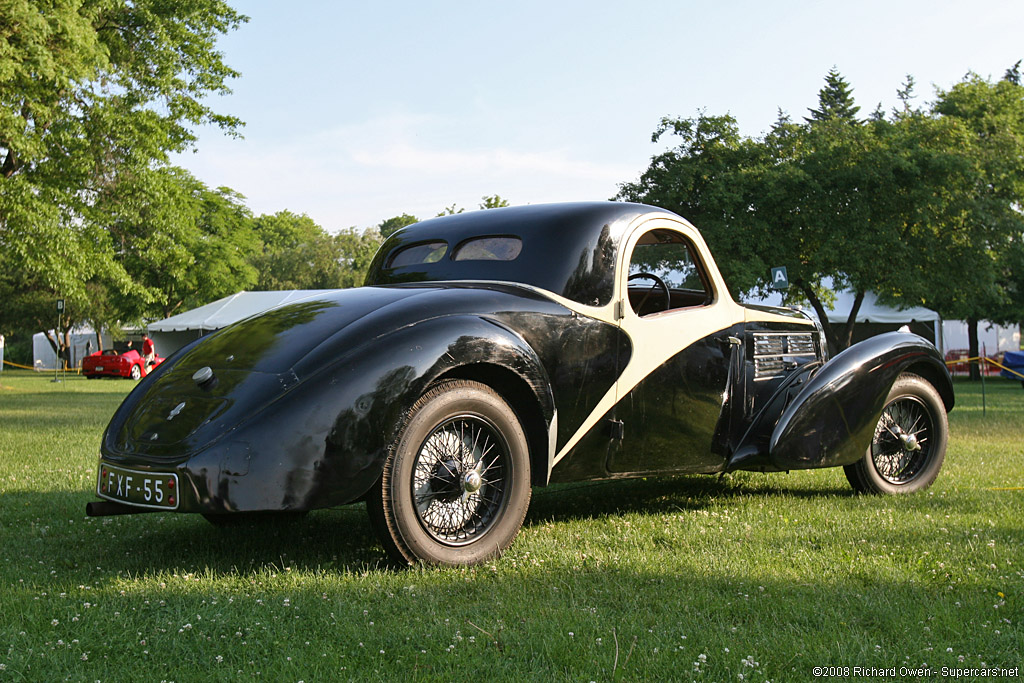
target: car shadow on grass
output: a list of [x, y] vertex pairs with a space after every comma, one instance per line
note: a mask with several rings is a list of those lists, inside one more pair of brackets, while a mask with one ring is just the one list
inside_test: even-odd
[[[85, 504], [96, 499], [86, 492], [7, 492], [0, 520], [9, 528], [21, 528], [35, 537], [29, 547], [40, 552], [34, 564], [54, 563], [63, 567], [97, 567], [131, 575], [156, 572], [195, 572], [234, 573], [291, 566], [360, 572], [389, 567], [362, 503], [315, 511], [301, 517], [267, 515], [221, 526], [211, 524], [198, 514], [150, 513], [92, 518], [85, 516]], [[834, 486], [793, 488], [769, 487], [757, 480], [693, 476], [561, 485], [535, 489], [525, 526], [582, 519], [596, 519], [632, 513], [662, 514], [704, 509], [721, 500], [780, 495], [808, 498], [848, 495]]]
[[32, 574], [37, 567], [60, 573], [70, 571], [100, 572], [127, 575], [198, 572], [219, 574], [248, 573], [262, 570], [275, 571], [291, 566], [308, 570], [325, 569], [359, 572], [385, 565], [385, 556], [374, 535], [362, 504], [312, 512], [300, 518], [278, 518], [271, 516], [218, 527], [197, 514], [149, 513], [90, 518], [85, 515], [86, 503], [96, 499], [86, 493], [53, 491], [49, 492], [5, 492], [3, 509], [0, 513], [0, 524], [9, 529], [18, 529], [17, 551], [7, 558], [12, 565], [22, 564]]
[[[301, 570], [361, 573], [391, 568], [361, 503], [315, 511], [300, 517], [279, 517], [271, 515], [224, 526], [213, 526], [198, 514], [157, 513], [91, 518], [85, 516], [85, 504], [96, 498], [84, 492], [23, 492], [5, 492], [0, 521], [7, 529], [20, 529], [19, 548], [12, 562], [32, 571], [44, 567], [61, 572], [69, 570], [133, 576], [158, 573], [248, 574], [292, 568]], [[832, 500], [845, 507], [857, 495], [831, 478], [809, 484], [806, 479], [791, 487], [778, 475], [769, 478], [745, 473], [723, 478], [704, 476], [670, 477], [560, 485], [535, 489], [525, 524], [526, 529], [579, 520], [598, 520], [635, 513], [661, 515], [755, 504], [761, 500], [782, 498]], [[913, 506], [943, 506], [947, 502], [915, 495]], [[884, 501], [877, 497], [862, 497], [867, 501]]]
[[664, 514], [706, 509], [723, 501], [750, 500], [767, 497], [786, 497], [802, 499], [849, 497], [856, 495], [849, 487], [826, 480], [812, 485], [787, 486], [783, 475], [776, 474], [764, 476], [750, 473], [723, 476], [699, 475], [604, 481], [579, 484], [567, 484], [535, 489], [526, 524], [532, 524], [583, 518], [599, 518], [630, 513]]

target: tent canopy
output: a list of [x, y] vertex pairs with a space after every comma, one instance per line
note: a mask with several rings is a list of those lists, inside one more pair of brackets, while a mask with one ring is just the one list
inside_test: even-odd
[[241, 320], [284, 304], [289, 303], [334, 290], [290, 290], [286, 291], [242, 291], [205, 305], [148, 325], [149, 332], [214, 331]]
[[[922, 307], [911, 307], [903, 309], [890, 308], [879, 303], [875, 294], [871, 292], [866, 292], [856, 318], [856, 323], [876, 323], [899, 324], [908, 323], [912, 321], [923, 322], [935, 322], [940, 320], [939, 314], [935, 311]], [[847, 321], [855, 299], [855, 293], [848, 291], [837, 292], [835, 306], [826, 311], [830, 323], [843, 323]]]
[[[853, 339], [854, 343], [875, 335], [895, 330], [905, 325], [909, 326], [911, 331], [932, 341], [940, 350], [944, 349], [941, 318], [937, 312], [923, 307], [893, 308], [879, 303], [876, 294], [867, 291], [857, 313]], [[836, 300], [832, 307], [826, 307], [826, 313], [829, 323], [842, 325], [847, 322], [856, 297], [853, 292], [845, 290], [836, 293]], [[773, 292], [765, 298], [754, 303], [778, 306], [782, 306], [782, 293]], [[814, 310], [806, 306], [808, 314], [818, 317]], [[829, 285], [830, 281], [826, 280], [824, 284]]]
[[242, 291], [211, 303], [163, 320], [153, 322], [148, 325], [150, 335], [155, 345], [157, 354], [166, 357], [195, 339], [244, 319], [287, 303], [292, 303], [335, 290], [289, 290], [285, 291]]
[[[857, 323], [905, 324], [912, 321], [921, 322], [937, 322], [942, 320], [937, 312], [923, 307], [912, 307], [901, 309], [893, 308], [879, 303], [874, 292], [866, 292], [856, 318]], [[847, 290], [836, 292], [836, 300], [834, 306], [825, 308], [829, 323], [846, 323], [855, 300], [855, 294]], [[773, 292], [766, 297], [753, 303], [775, 306], [782, 306], [782, 293]], [[817, 317], [808, 305], [808, 312]]]

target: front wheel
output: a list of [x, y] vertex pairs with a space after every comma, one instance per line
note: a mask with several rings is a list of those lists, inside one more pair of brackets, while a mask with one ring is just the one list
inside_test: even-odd
[[443, 381], [426, 392], [405, 416], [389, 451], [379, 488], [366, 499], [371, 521], [391, 559], [401, 564], [473, 565], [498, 556], [511, 545], [524, 520], [531, 494], [530, 463], [526, 436], [513, 410], [495, 391], [480, 383], [463, 380]]
[[895, 494], [915, 492], [929, 487], [935, 480], [943, 463], [948, 437], [948, 422], [944, 404], [933, 386], [918, 375], [902, 374], [891, 389], [873, 435], [872, 442], [863, 458], [855, 463], [844, 467], [847, 478], [855, 490], [864, 493]]
[[142, 373], [139, 365], [133, 365], [130, 371], [130, 375], [132, 380], [140, 380]]

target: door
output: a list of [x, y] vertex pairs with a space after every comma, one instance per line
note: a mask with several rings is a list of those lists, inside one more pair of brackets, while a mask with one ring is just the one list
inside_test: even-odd
[[735, 369], [741, 357], [742, 317], [726, 292], [720, 292], [685, 225], [678, 228], [663, 223], [651, 228], [640, 227], [627, 243], [622, 265], [620, 325], [632, 340], [633, 354], [619, 380], [615, 419], [621, 422], [621, 441], [611, 449], [607, 469], [614, 474], [669, 472], [711, 472], [721, 470], [726, 460], [725, 440], [730, 428], [732, 387], [738, 374]]

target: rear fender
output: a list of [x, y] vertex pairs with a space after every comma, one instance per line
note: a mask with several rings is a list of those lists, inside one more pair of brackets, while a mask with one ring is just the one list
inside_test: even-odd
[[770, 462], [780, 470], [815, 468], [852, 464], [862, 457], [869, 445], [889, 392], [901, 373], [910, 372], [921, 376], [935, 386], [944, 402], [947, 412], [953, 408], [954, 400], [951, 378], [940, 355], [933, 345], [922, 337], [909, 333], [893, 332], [874, 337], [854, 345], [842, 352], [821, 368], [784, 410], [772, 433], [769, 445]]
[[314, 387], [308, 407], [310, 414], [302, 421], [309, 425], [312, 414], [333, 415], [329, 423], [321, 422], [318, 454], [314, 457], [321, 463], [301, 469], [317, 472], [317, 483], [311, 486], [308, 508], [337, 504], [362, 495], [380, 476], [389, 446], [402, 417], [434, 381], [461, 367], [490, 364], [515, 374], [531, 389], [550, 435], [556, 428], [554, 403], [547, 375], [531, 347], [518, 335], [486, 319], [474, 316], [446, 316], [425, 321], [376, 339], [353, 352], [336, 365], [308, 382]]

